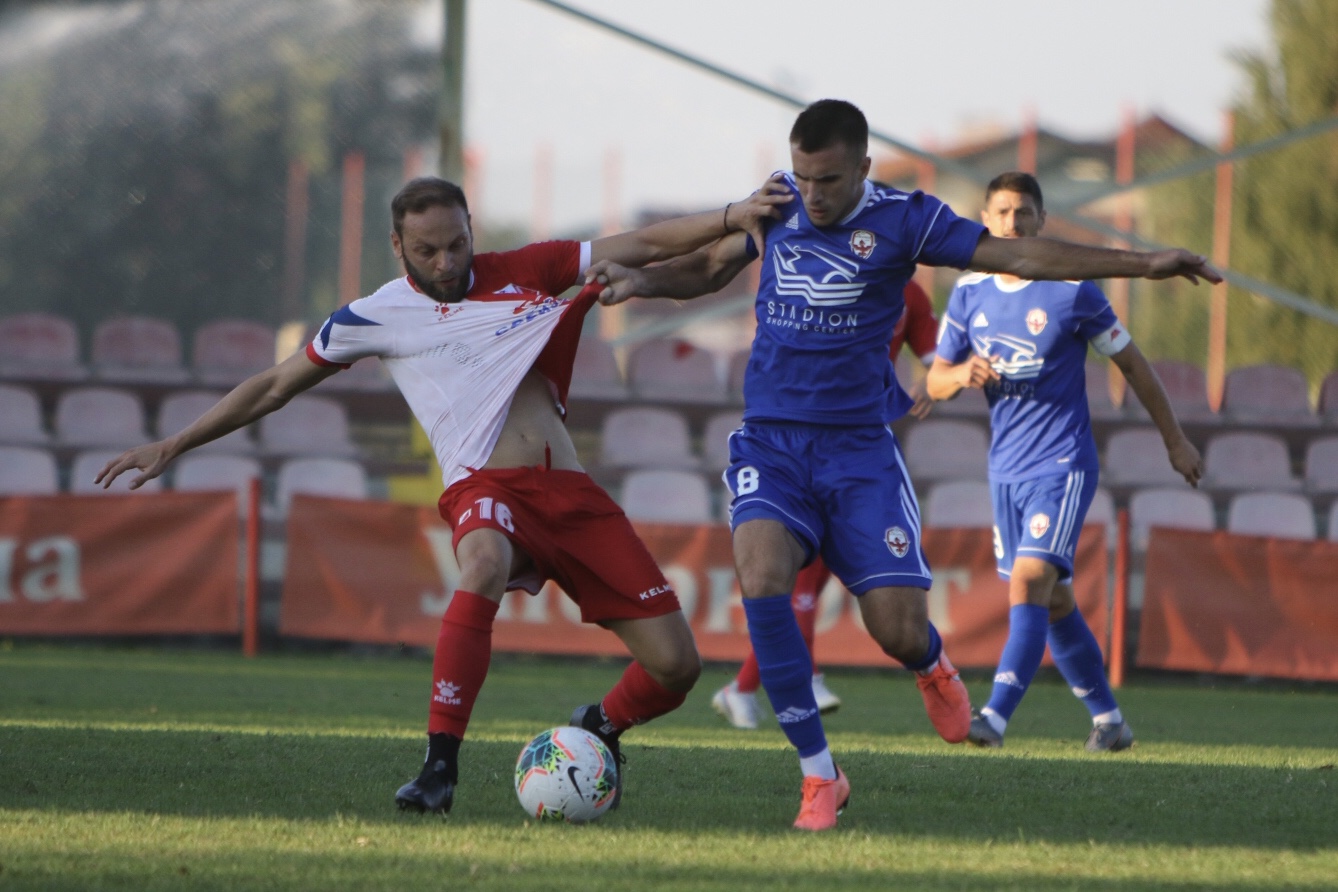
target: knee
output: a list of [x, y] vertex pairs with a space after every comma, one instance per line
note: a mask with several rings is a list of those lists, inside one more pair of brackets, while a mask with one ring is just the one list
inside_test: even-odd
[[790, 594], [794, 584], [794, 573], [777, 561], [754, 560], [738, 565], [737, 570], [741, 591], [744, 597], [753, 598], [784, 594]]
[[686, 693], [692, 689], [700, 676], [702, 667], [700, 658], [694, 646], [678, 648], [671, 652], [661, 655], [652, 666], [643, 661], [642, 665], [655, 681], [668, 690], [678, 693]]
[[875, 640], [886, 655], [904, 663], [916, 663], [928, 652], [930, 642], [927, 623], [914, 623], [907, 617], [902, 617], [899, 622], [886, 624], [878, 630], [870, 630]]

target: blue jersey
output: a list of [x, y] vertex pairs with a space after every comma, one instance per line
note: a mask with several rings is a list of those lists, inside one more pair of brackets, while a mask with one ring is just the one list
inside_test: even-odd
[[1086, 397], [1085, 366], [1088, 343], [1103, 355], [1114, 355], [1131, 341], [1101, 290], [1092, 282], [1021, 281], [1007, 285], [995, 275], [976, 273], [963, 276], [952, 291], [941, 325], [937, 355], [954, 364], [965, 361], [972, 352], [989, 360], [1001, 379], [984, 387], [991, 414], [992, 440], [989, 459], [990, 479], [999, 482], [1014, 482], [1077, 470], [1098, 471], [1098, 460]]
[[[798, 199], [782, 209], [782, 219], [767, 221], [760, 285], [756, 303], [757, 329], [744, 379], [745, 421], [791, 421], [835, 425], [881, 425], [904, 415], [912, 403], [897, 382], [887, 347], [904, 308], [903, 289], [919, 263], [966, 268], [984, 229], [980, 224], [961, 218], [933, 196], [877, 187], [866, 181], [863, 196], [854, 210], [841, 221], [826, 227], [813, 226]], [[792, 175], [786, 174], [785, 183], [798, 195]], [[750, 238], [749, 252], [758, 253]]]

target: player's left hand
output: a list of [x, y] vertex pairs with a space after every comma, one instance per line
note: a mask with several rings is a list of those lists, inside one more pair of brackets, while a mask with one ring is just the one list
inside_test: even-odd
[[1191, 486], [1197, 488], [1203, 473], [1203, 465], [1199, 450], [1182, 435], [1179, 440], [1168, 448], [1168, 456], [1172, 466], [1176, 472], [1181, 474]]
[[597, 298], [602, 305], [609, 306], [619, 304], [638, 294], [639, 278], [639, 271], [608, 260], [593, 263], [586, 271], [585, 284], [599, 283], [605, 286]]
[[1221, 274], [1209, 264], [1207, 258], [1182, 249], [1172, 249], [1149, 253], [1150, 268], [1145, 278], [1157, 280], [1183, 276], [1196, 285], [1200, 278], [1215, 284], [1223, 280]]
[[726, 225], [731, 231], [742, 230], [752, 236], [756, 245], [762, 245], [764, 241], [763, 220], [770, 218], [779, 219], [782, 214], [781, 208], [793, 200], [794, 195], [784, 182], [782, 174], [775, 174], [745, 200], [734, 203], [728, 208]]

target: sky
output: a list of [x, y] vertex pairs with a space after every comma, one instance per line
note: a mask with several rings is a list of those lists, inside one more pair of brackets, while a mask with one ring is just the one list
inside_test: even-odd
[[[1076, 139], [1113, 136], [1125, 111], [1160, 114], [1205, 143], [1220, 140], [1223, 113], [1245, 84], [1232, 53], [1268, 49], [1267, 0], [897, 0], [566, 0], [570, 5], [806, 101], [829, 97], [848, 99], [863, 108], [872, 128], [911, 144], [947, 146], [969, 131], [993, 124], [1015, 132], [1030, 113], [1041, 126]], [[475, 0], [467, 6], [465, 141], [481, 163], [472, 205], [478, 223], [527, 226], [534, 237], [597, 227], [610, 215], [627, 227], [640, 209], [697, 211], [745, 196], [772, 170], [788, 166], [787, 135], [797, 109], [697, 70], [534, 0]], [[551, 190], [536, 189], [541, 156], [549, 158]], [[440, 28], [440, 7], [424, 16], [424, 29]]]

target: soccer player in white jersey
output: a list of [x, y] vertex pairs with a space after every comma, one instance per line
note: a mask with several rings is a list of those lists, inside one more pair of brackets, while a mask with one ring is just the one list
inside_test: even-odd
[[820, 100], [799, 114], [790, 135], [792, 169], [782, 179], [802, 199], [765, 222], [763, 240], [737, 233], [668, 264], [637, 270], [597, 263], [586, 276], [605, 285], [599, 300], [613, 304], [633, 296], [686, 298], [718, 290], [758, 255], [764, 263], [755, 307], [758, 324], [746, 373], [744, 425], [731, 438], [730, 488], [734, 554], [750, 635], [763, 685], [788, 739], [797, 748], [803, 780], [796, 828], [815, 831], [833, 828], [851, 790], [827, 746], [811, 683], [811, 665], [789, 601], [797, 571], [819, 554], [858, 600], [864, 624], [883, 651], [915, 673], [931, 720], [942, 737], [955, 743], [968, 737], [971, 717], [968, 696], [928, 619], [927, 594], [932, 578], [921, 549], [918, 505], [889, 424], [909, 409], [911, 401], [898, 385], [886, 347], [903, 308], [902, 289], [919, 263], [1005, 272], [1036, 279], [1133, 276], [1219, 279], [1203, 257], [1177, 250], [1149, 253], [1092, 248], [1046, 239], [1000, 239], [928, 195], [875, 187], [868, 180], [867, 123], [858, 108], [841, 100]]
[[635, 659], [602, 702], [576, 709], [571, 721], [600, 735], [620, 760], [619, 735], [626, 729], [678, 708], [700, 673], [700, 657], [675, 595], [619, 507], [583, 473], [562, 418], [583, 316], [594, 303], [596, 288], [563, 299], [592, 261], [611, 260], [638, 265], [679, 255], [744, 226], [755, 228], [779, 199], [773, 183], [738, 204], [590, 242], [553, 241], [501, 253], [474, 254], [466, 199], [459, 187], [435, 177], [410, 181], [392, 200], [392, 247], [406, 274], [334, 313], [306, 349], [239, 385], [181, 433], [131, 450], [110, 461], [96, 478], [105, 485], [130, 468], [139, 470], [131, 489], [160, 474], [179, 454], [255, 421], [361, 357], [380, 356], [433, 445], [446, 484], [439, 509], [452, 530], [461, 579], [443, 618], [434, 658], [426, 758], [422, 772], [395, 794], [400, 808], [442, 813], [450, 809], [458, 779], [457, 753], [490, 662], [492, 624], [502, 596], [511, 587], [537, 592], [544, 579], [554, 579], [580, 607], [583, 620], [606, 627], [621, 638]]
[[[966, 387], [983, 388], [990, 406], [992, 437], [989, 466], [998, 572], [1009, 584], [1009, 637], [1001, 655], [988, 705], [973, 714], [968, 740], [981, 747], [1001, 747], [1006, 726], [1033, 679], [1047, 647], [1065, 680], [1091, 713], [1093, 726], [1085, 746], [1090, 751], [1120, 751], [1132, 745], [1133, 733], [1109, 687], [1099, 646], [1077, 607], [1071, 582], [1077, 541], [1098, 481], [1098, 456], [1091, 429], [1085, 384], [1085, 363], [1089, 344], [1121, 370], [1163, 437], [1172, 467], [1194, 486], [1202, 474], [1201, 458], [1179, 425], [1160, 382], [1099, 288], [1091, 281], [1032, 281], [1015, 275], [974, 273], [962, 277], [951, 294], [940, 330], [938, 353], [927, 379], [931, 397], [950, 400]], [[1031, 174], [1010, 171], [995, 178], [987, 187], [982, 219], [992, 235], [1004, 240], [1036, 237], [1046, 219], [1040, 186]]]

